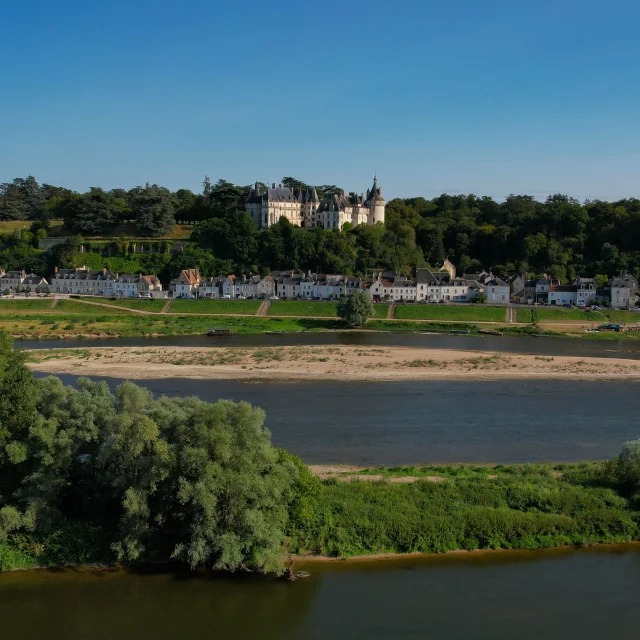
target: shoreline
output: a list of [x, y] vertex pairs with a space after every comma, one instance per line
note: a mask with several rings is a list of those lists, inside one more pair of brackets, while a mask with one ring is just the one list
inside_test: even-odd
[[618, 358], [563, 356], [542, 356], [492, 351], [412, 347], [328, 346], [243, 347], [223, 346], [201, 347], [101, 347], [38, 349], [27, 350], [30, 368], [41, 373], [82, 375], [119, 378], [135, 380], [181, 378], [205, 380], [276, 381], [280, 382], [329, 381], [490, 380], [513, 379], [612, 380], [640, 380], [640, 361]]

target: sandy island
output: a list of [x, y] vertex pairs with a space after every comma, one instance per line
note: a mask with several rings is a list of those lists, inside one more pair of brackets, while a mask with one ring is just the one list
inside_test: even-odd
[[640, 379], [640, 361], [626, 359], [562, 356], [540, 356], [494, 352], [395, 347], [309, 346], [295, 346], [260, 348], [219, 347], [102, 347], [98, 348], [35, 350], [29, 352], [30, 365], [33, 370], [46, 373], [103, 376], [130, 379], [151, 379], [174, 378], [299, 381], [312, 380], [383, 381], [441, 379], [472, 379], [477, 380], [500, 379]]

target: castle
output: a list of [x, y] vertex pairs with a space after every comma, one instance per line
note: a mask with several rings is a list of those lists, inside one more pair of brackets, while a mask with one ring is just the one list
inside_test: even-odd
[[295, 193], [289, 188], [273, 184], [262, 193], [257, 182], [253, 188], [245, 205], [247, 211], [252, 217], [258, 229], [267, 227], [278, 222], [281, 217], [285, 217], [295, 226], [310, 228], [341, 229], [344, 223], [348, 222], [355, 226], [362, 224], [373, 225], [379, 222], [384, 224], [386, 203], [375, 176], [372, 188], [361, 194], [340, 192], [332, 197], [321, 201], [315, 188]]

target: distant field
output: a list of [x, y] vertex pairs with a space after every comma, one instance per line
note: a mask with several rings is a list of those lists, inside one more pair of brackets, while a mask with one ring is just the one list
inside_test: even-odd
[[604, 313], [609, 319], [612, 322], [635, 324], [640, 322], [640, 312], [636, 312], [620, 310], [621, 311], [609, 310], [605, 310]]
[[546, 308], [536, 308], [531, 310], [533, 320], [538, 322], [567, 321], [602, 322], [606, 320], [605, 316], [601, 312], [580, 310], [576, 309], [569, 309], [545, 307]]
[[311, 301], [273, 301], [269, 307], [268, 316], [287, 316], [332, 317], [337, 317], [337, 303], [333, 302]]
[[86, 299], [89, 301], [122, 308], [141, 310], [152, 312], [161, 312], [167, 301], [162, 299], [157, 300], [143, 299], [121, 299], [113, 300], [106, 298], [93, 297]]
[[385, 319], [387, 316], [390, 304], [380, 303], [375, 303], [373, 306], [374, 313], [372, 317], [378, 319]]
[[123, 314], [130, 315], [128, 310], [123, 308], [113, 307], [108, 309], [100, 306], [90, 304], [86, 304], [78, 301], [64, 299], [66, 300], [60, 300], [52, 311], [58, 313], [75, 313], [88, 315]]
[[53, 304], [53, 299], [0, 299], [0, 312], [8, 312], [37, 310], [50, 309]]
[[[0, 233], [11, 233], [18, 229], [26, 229], [28, 230], [34, 221], [28, 220], [9, 220], [7, 221], [0, 221]], [[50, 229], [55, 232], [58, 229], [62, 227], [63, 223], [60, 219], [59, 221], [50, 221]]]
[[439, 304], [402, 304], [395, 307], [394, 319], [429, 320], [445, 320], [498, 322], [505, 323], [506, 311], [504, 307], [486, 307], [481, 305], [471, 304], [466, 306]]
[[196, 300], [174, 300], [169, 308], [169, 313], [206, 314], [232, 314], [255, 315], [260, 306], [261, 302], [256, 300], [220, 300], [198, 299]]

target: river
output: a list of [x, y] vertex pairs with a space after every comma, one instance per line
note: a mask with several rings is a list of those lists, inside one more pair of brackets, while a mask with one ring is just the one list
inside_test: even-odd
[[16, 346], [28, 349], [139, 346], [157, 347], [164, 346], [223, 346], [254, 347], [326, 345], [422, 347], [427, 348], [490, 351], [552, 356], [607, 357], [640, 359], [640, 340], [630, 340], [552, 337], [455, 335], [401, 332], [348, 331], [344, 332], [314, 332], [261, 335], [236, 335], [225, 338], [210, 338], [202, 336], [85, 339], [24, 341], [16, 340]]
[[640, 550], [635, 546], [601, 549], [459, 555], [357, 563], [309, 564], [310, 577], [291, 584], [264, 577], [196, 574], [159, 574], [127, 572], [38, 571], [0, 575], [0, 616], [3, 638], [21, 640], [165, 640], [207, 638], [226, 640], [345, 640], [349, 639], [422, 640], [637, 640], [640, 627]]
[[[216, 380], [163, 379], [136, 381], [158, 394], [177, 396], [195, 395], [208, 402], [223, 398], [248, 401], [265, 409], [274, 444], [299, 455], [308, 464], [326, 463], [355, 464], [364, 466], [454, 462], [494, 463], [585, 460], [609, 458], [618, 453], [622, 442], [640, 437], [640, 429], [636, 423], [639, 383], [627, 381], [556, 381], [508, 380], [481, 382], [471, 381], [331, 382], [251, 382]], [[65, 384], [75, 384], [76, 376], [60, 375]], [[113, 388], [123, 380], [104, 378]]]

